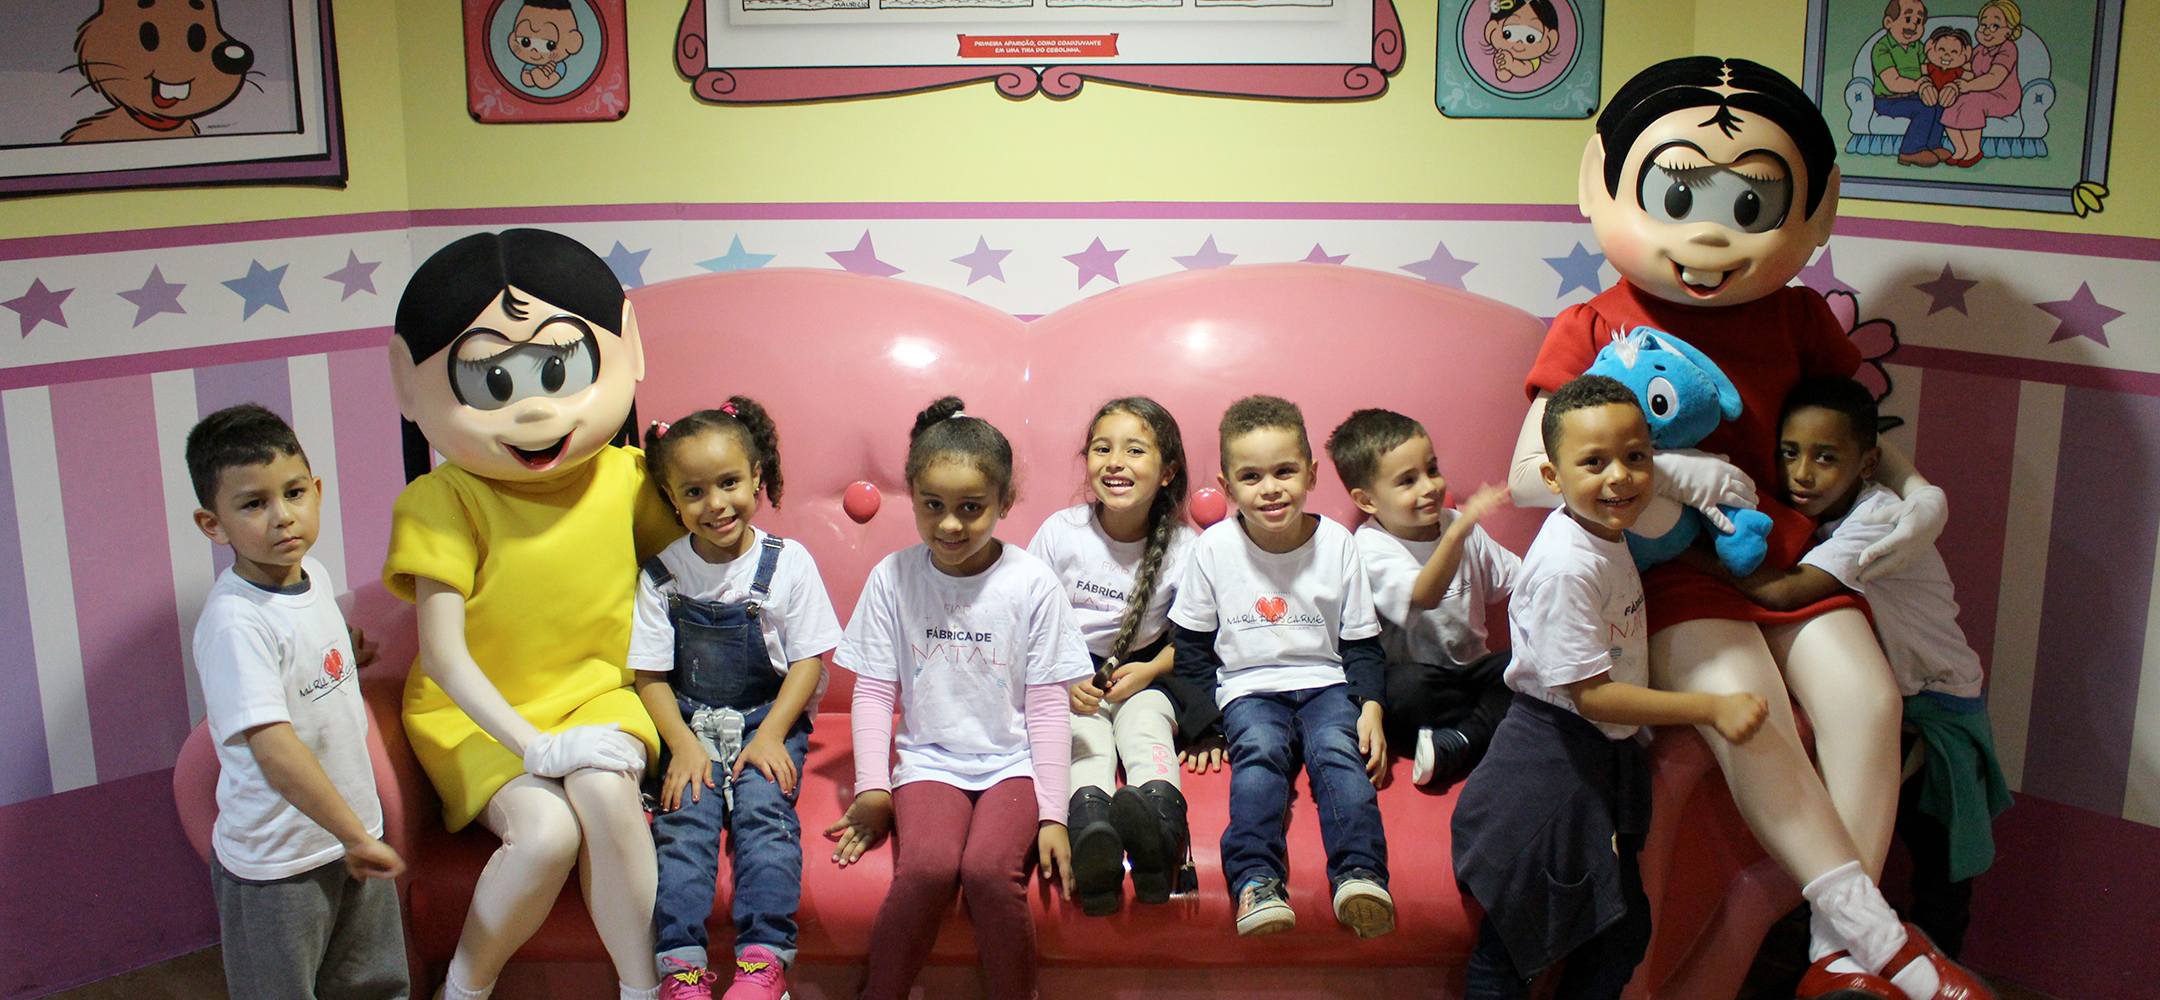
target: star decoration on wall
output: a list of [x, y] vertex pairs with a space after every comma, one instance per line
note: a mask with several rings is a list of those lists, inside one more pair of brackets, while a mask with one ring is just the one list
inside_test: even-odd
[[1303, 262], [1331, 264], [1342, 264], [1350, 254], [1329, 255], [1321, 244], [1316, 243], [1306, 257], [1302, 258]]
[[268, 306], [290, 313], [280, 287], [282, 279], [290, 265], [282, 265], [275, 269], [266, 269], [257, 261], [251, 260], [250, 269], [245, 276], [220, 283], [243, 298], [243, 321], [247, 320], [263, 307]]
[[746, 251], [739, 235], [732, 238], [729, 250], [725, 255], [697, 262], [697, 266], [712, 272], [727, 272], [757, 269], [763, 267], [777, 256], [776, 254], [755, 254]]
[[1560, 275], [1561, 282], [1556, 297], [1565, 297], [1572, 290], [1579, 288], [1587, 289], [1594, 295], [1603, 291], [1600, 272], [1606, 261], [1605, 255], [1591, 252], [1578, 241], [1567, 256], [1542, 258]]
[[155, 265], [143, 285], [136, 289], [115, 293], [137, 307], [137, 313], [132, 326], [138, 327], [151, 318], [161, 313], [174, 313], [183, 314], [187, 311], [178, 302], [179, 293], [185, 288], [185, 284], [168, 282], [163, 278], [159, 267]]
[[38, 278], [34, 278], [30, 287], [23, 295], [0, 304], [19, 314], [21, 336], [26, 337], [42, 322], [50, 322], [65, 329], [68, 325], [61, 306], [75, 289], [51, 290]]
[[1799, 280], [1808, 287], [1820, 293], [1842, 291], [1857, 294], [1857, 289], [1838, 279], [1835, 274], [1831, 248], [1826, 246], [1816, 260], [1802, 269], [1798, 276]]
[[626, 288], [638, 288], [645, 284], [641, 269], [651, 249], [632, 252], [621, 241], [615, 241], [611, 250], [603, 259], [622, 285]]
[[1947, 309], [1954, 309], [1960, 313], [1968, 315], [1965, 299], [1966, 293], [1981, 282], [1976, 280], [1962, 279], [1956, 277], [1950, 265], [1946, 263], [1937, 279], [1911, 286], [1930, 296], [1931, 302], [1928, 315]]
[[1117, 261], [1130, 249], [1110, 250], [1106, 248], [1101, 238], [1097, 236], [1086, 250], [1062, 257], [1078, 268], [1076, 287], [1083, 288], [1094, 278], [1099, 276], [1107, 279], [1114, 284], [1120, 283], [1116, 270]]
[[1432, 257], [1403, 265], [1399, 269], [1407, 271], [1428, 281], [1461, 289], [1465, 288], [1463, 277], [1479, 264], [1458, 259], [1450, 253], [1443, 243], [1438, 243]]
[[2039, 303], [2035, 306], [2062, 321], [2048, 342], [2053, 343], [2078, 337], [2087, 337], [2104, 346], [2110, 346], [2103, 330], [2106, 324], [2125, 315], [2123, 311], [2100, 304], [2090, 290], [2089, 283], [2081, 282], [2079, 289], [2070, 299]]
[[1216, 268], [1229, 264], [1235, 260], [1237, 255], [1219, 251], [1214, 238], [1211, 234], [1194, 254], [1183, 256], [1173, 256], [1172, 259], [1188, 270]]
[[372, 275], [382, 262], [362, 262], [358, 260], [356, 252], [349, 249], [347, 263], [340, 269], [323, 277], [328, 280], [340, 283], [343, 288], [340, 301], [344, 301], [360, 291], [365, 291], [371, 294], [378, 294], [372, 282]]
[[1004, 282], [1001, 261], [1013, 251], [1009, 249], [998, 250], [989, 248], [985, 237], [979, 236], [977, 247], [970, 253], [951, 259], [952, 263], [963, 265], [969, 269], [968, 286], [984, 278], [992, 278]]
[[878, 259], [869, 232], [866, 230], [856, 246], [850, 250], [826, 252], [828, 256], [840, 264], [843, 269], [849, 272], [877, 276], [890, 276], [903, 273], [902, 269]]

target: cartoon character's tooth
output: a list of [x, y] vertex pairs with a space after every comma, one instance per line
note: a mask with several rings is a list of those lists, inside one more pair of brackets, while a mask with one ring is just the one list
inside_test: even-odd
[[168, 100], [178, 101], [187, 99], [190, 94], [192, 86], [191, 82], [175, 84], [160, 81], [158, 85], [158, 95]]

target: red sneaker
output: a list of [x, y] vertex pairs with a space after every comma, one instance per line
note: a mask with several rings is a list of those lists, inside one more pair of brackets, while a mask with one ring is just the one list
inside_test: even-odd
[[1892, 976], [1916, 960], [1932, 961], [1940, 982], [1937, 992], [1931, 997], [1912, 1000], [1997, 1000], [1996, 994], [1976, 975], [1941, 953], [1921, 929], [1906, 922], [1907, 941], [1886, 964], [1883, 971], [1885, 977]]
[[1802, 979], [1795, 994], [1796, 1000], [1910, 1000], [1905, 993], [1883, 977], [1862, 972], [1832, 972], [1828, 967], [1831, 963], [1849, 956], [1843, 951], [1826, 956], [1810, 965]]

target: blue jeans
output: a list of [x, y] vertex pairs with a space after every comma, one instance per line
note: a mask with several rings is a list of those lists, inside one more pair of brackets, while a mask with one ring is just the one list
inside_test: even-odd
[[1944, 145], [1944, 132], [1940, 124], [1942, 108], [1924, 103], [1918, 96], [1878, 97], [1874, 98], [1876, 114], [1887, 117], [1902, 117], [1911, 119], [1899, 149], [1900, 155], [1911, 155], [1924, 150], [1940, 148]]
[[1250, 694], [1233, 699], [1222, 711], [1232, 767], [1229, 820], [1221, 841], [1221, 864], [1233, 896], [1245, 880], [1261, 876], [1285, 878], [1287, 870], [1285, 831], [1292, 782], [1302, 754], [1328, 855], [1327, 870], [1331, 885], [1353, 869], [1369, 869], [1384, 886], [1387, 880], [1386, 843], [1375, 789], [1366, 774], [1355, 727], [1360, 713], [1349, 697], [1347, 684], [1313, 689]]
[[[657, 812], [651, 824], [659, 866], [654, 920], [655, 948], [658, 957], [707, 968], [707, 922], [716, 896], [721, 831], [730, 832], [734, 854], [733, 901], [736, 955], [751, 944], [770, 948], [784, 963], [792, 963], [796, 950], [796, 913], [800, 905], [802, 858], [800, 825], [793, 799], [754, 767], [746, 766], [734, 783], [734, 807], [731, 815], [719, 787], [702, 789], [699, 801], [685, 800], [674, 812]], [[809, 729], [799, 724], [784, 742], [801, 781]], [[713, 780], [723, 787], [728, 780], [724, 765], [714, 764]]]

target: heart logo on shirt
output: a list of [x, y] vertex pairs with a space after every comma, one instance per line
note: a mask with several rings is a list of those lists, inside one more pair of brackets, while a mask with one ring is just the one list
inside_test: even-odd
[[1264, 618], [1271, 623], [1280, 622], [1287, 610], [1287, 603], [1283, 597], [1268, 597], [1258, 599], [1255, 603], [1255, 610]]
[[341, 650], [333, 649], [325, 657], [323, 663], [323, 671], [334, 680], [342, 680], [345, 674], [344, 665], [344, 658]]

